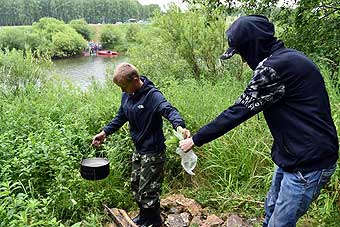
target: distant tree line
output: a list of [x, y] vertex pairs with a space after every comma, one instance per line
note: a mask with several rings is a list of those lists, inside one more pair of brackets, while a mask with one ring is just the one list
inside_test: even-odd
[[53, 17], [68, 22], [73, 19], [84, 18], [89, 23], [114, 23], [120, 21], [124, 22], [130, 18], [142, 19], [146, 19], [152, 16], [155, 10], [160, 10], [159, 5], [153, 4], [143, 6], [136, 0], [10, 0], [12, 1], [4, 0], [0, 0], [0, 26], [9, 25], [29, 25], [43, 17]]

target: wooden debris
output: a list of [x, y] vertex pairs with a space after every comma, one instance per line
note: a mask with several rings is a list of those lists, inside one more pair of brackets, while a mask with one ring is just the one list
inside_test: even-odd
[[138, 227], [131, 219], [128, 215], [125, 210], [120, 209], [116, 208], [110, 208], [105, 205], [103, 205], [104, 207], [108, 212], [113, 219], [115, 223], [118, 227]]

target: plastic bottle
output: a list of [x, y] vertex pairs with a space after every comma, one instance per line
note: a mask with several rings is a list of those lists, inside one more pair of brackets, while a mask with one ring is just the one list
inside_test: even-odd
[[[197, 157], [193, 151], [191, 150], [187, 152], [185, 152], [180, 148], [178, 147], [175, 152], [181, 156], [181, 164], [185, 171], [190, 175], [195, 175], [195, 173], [193, 173], [193, 171], [196, 165], [197, 161]], [[180, 140], [183, 140], [183, 136], [181, 133], [174, 131], [175, 136]]]

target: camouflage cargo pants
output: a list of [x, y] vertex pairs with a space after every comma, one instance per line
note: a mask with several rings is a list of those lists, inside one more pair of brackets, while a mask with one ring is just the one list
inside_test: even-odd
[[161, 192], [161, 188], [164, 177], [164, 166], [166, 157], [165, 156], [165, 152], [148, 154], [139, 154], [135, 152], [132, 157], [132, 164], [131, 185], [133, 194], [138, 204], [144, 208], [151, 208], [157, 206], [159, 203], [159, 199]]

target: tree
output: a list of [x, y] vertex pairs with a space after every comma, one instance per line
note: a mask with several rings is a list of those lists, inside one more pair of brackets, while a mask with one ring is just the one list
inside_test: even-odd
[[16, 25], [31, 24], [43, 17], [53, 17], [67, 22], [74, 19], [83, 18], [90, 23], [109, 23], [119, 21], [125, 21], [130, 18], [146, 19], [152, 15], [155, 10], [160, 10], [158, 5], [143, 6], [136, 0], [14, 0], [10, 1], [4, 0], [0, 0], [1, 7], [0, 10], [0, 25]]

